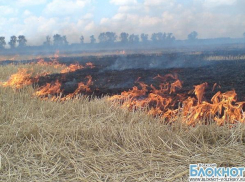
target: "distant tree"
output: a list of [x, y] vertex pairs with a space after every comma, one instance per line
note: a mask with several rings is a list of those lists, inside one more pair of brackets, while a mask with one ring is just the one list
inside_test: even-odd
[[167, 33], [166, 40], [169, 42], [171, 42], [175, 40], [175, 38], [172, 33]]
[[192, 41], [197, 39], [198, 33], [195, 31], [191, 32], [188, 36], [188, 40], [191, 40]]
[[157, 34], [155, 33], [153, 33], [151, 37], [151, 39], [153, 42], [157, 42], [158, 38], [157, 40]]
[[51, 46], [51, 37], [50, 36], [46, 36], [46, 41], [42, 44], [45, 46]]
[[141, 36], [142, 43], [143, 42], [148, 42], [148, 34], [146, 34], [142, 33]]
[[245, 33], [244, 31], [243, 36], [245, 39]]
[[101, 32], [98, 38], [100, 43], [111, 43], [115, 42], [117, 37], [116, 33], [112, 32], [103, 32], [102, 34]]
[[67, 40], [66, 36], [62, 36], [59, 34], [55, 34], [53, 37], [53, 45], [57, 47], [58, 46], [67, 46], [69, 44]]
[[4, 49], [6, 44], [5, 37], [0, 37], [0, 49]]
[[18, 38], [18, 40], [17, 40], [19, 44], [19, 47], [25, 47], [26, 45], [27, 40], [26, 39], [24, 35], [19, 35]]
[[56, 33], [53, 37], [53, 45], [56, 46], [62, 46], [63, 44], [63, 39], [61, 35], [57, 34]]
[[62, 45], [68, 46], [67, 45], [69, 44], [67, 40], [66, 36], [62, 36]]
[[114, 43], [116, 41], [117, 37], [116, 33], [112, 32], [106, 32], [107, 41], [110, 43]]
[[159, 41], [163, 41], [167, 39], [167, 35], [164, 31], [164, 33], [161, 33], [161, 32], [157, 34]]
[[172, 33], [164, 33], [160, 32], [158, 33], [153, 33], [151, 37], [151, 40], [154, 42], [169, 43], [173, 42], [175, 39], [175, 38]]
[[106, 35], [103, 31], [103, 33], [100, 33], [100, 35], [98, 37], [100, 43], [105, 43], [107, 40]]
[[123, 31], [120, 35], [120, 39], [122, 43], [127, 43], [128, 41], [129, 34], [124, 32]]
[[83, 34], [80, 38], [80, 44], [84, 44], [84, 37]]
[[8, 44], [9, 44], [11, 49], [15, 48], [16, 46], [17, 41], [17, 37], [15, 36], [11, 36], [10, 41]]
[[90, 39], [90, 43], [93, 44], [97, 41], [96, 40], [93, 34], [92, 36], [91, 34]]
[[160, 32], [158, 33], [153, 33], [151, 37], [151, 40], [154, 42], [160, 42], [166, 40], [167, 36], [167, 34], [165, 33]]
[[139, 35], [131, 34], [129, 37], [129, 42], [132, 43], [138, 43], [139, 41]]

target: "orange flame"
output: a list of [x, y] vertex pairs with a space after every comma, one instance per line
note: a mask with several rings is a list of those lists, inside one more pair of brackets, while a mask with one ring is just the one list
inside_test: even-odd
[[44, 86], [40, 87], [35, 93], [35, 95], [41, 97], [51, 95], [56, 95], [61, 93], [62, 92], [61, 89], [61, 84], [57, 79], [56, 82], [52, 84], [53, 83], [48, 83]]
[[73, 92], [75, 93], [72, 93], [63, 98], [63, 100], [69, 100], [73, 98], [77, 95], [81, 93], [82, 92], [83, 92], [87, 93], [91, 91], [90, 86], [94, 83], [92, 82], [92, 78], [90, 75], [86, 77], [88, 80], [86, 84], [85, 84], [82, 82], [78, 83], [78, 88]]
[[57, 59], [52, 60], [51, 62], [47, 62], [43, 59], [39, 59], [39, 60], [36, 64], [40, 66], [51, 66], [55, 68], [62, 68], [67, 66], [63, 64], [60, 64], [57, 60]]
[[39, 60], [36, 64], [40, 66], [51, 66], [55, 68], [62, 68], [61, 72], [59, 73], [64, 73], [75, 72], [77, 70], [84, 69], [85, 67], [90, 68], [91, 68], [91, 69], [95, 67], [91, 62], [86, 63], [86, 66], [81, 65], [77, 63], [75, 64], [71, 64], [68, 66], [67, 66], [64, 64], [59, 63], [57, 59], [53, 59], [51, 62], [47, 62], [43, 59], [39, 59]]
[[62, 70], [61, 73], [75, 72], [77, 70], [85, 68], [84, 67], [84, 66], [77, 64], [72, 64]]
[[86, 67], [91, 68], [91, 69], [95, 67], [93, 64], [94, 63], [89, 62], [87, 64], [86, 62]]
[[175, 93], [176, 92], [176, 88], [182, 89], [180, 88], [182, 88], [182, 84], [180, 80], [179, 80], [175, 81], [175, 82], [171, 84], [170, 93], [171, 95], [171, 93]]
[[[196, 86], [194, 91], [196, 98], [191, 97], [187, 97], [183, 94], [171, 95], [176, 92], [176, 88], [181, 89], [182, 85], [181, 81], [178, 80], [176, 75], [169, 74], [163, 77], [159, 75], [154, 78], [158, 78], [164, 82], [159, 85], [160, 89], [156, 89], [153, 85], [150, 86], [151, 90], [145, 83], [140, 83], [142, 89], [138, 89], [135, 85], [132, 90], [122, 92], [120, 95], [115, 95], [109, 98], [109, 100], [122, 104], [122, 107], [127, 108], [131, 110], [146, 108], [149, 115], [160, 116], [167, 121], [172, 121], [177, 120], [180, 115], [182, 116], [181, 120], [189, 125], [194, 125], [201, 121], [214, 120], [218, 125], [222, 125], [226, 122], [232, 123], [241, 122], [245, 122], [245, 116], [243, 112], [243, 108], [245, 104], [245, 102], [236, 102], [236, 96], [237, 96], [235, 91], [229, 91], [224, 93], [218, 92], [213, 96], [210, 103], [203, 101], [203, 97], [205, 92], [205, 88], [209, 85], [205, 83]], [[170, 79], [175, 80], [174, 82], [165, 82]]]
[[205, 83], [195, 86], [195, 90], [194, 91], [197, 97], [199, 105], [202, 101], [203, 97], [205, 90], [205, 89], [208, 85], [206, 82]]
[[25, 86], [30, 85], [34, 83], [34, 79], [31, 78], [32, 73], [28, 73], [28, 70], [26, 69], [19, 69], [18, 72], [10, 76], [9, 80], [5, 82], [4, 81], [1, 85], [4, 87], [9, 87], [17, 89], [23, 88]]

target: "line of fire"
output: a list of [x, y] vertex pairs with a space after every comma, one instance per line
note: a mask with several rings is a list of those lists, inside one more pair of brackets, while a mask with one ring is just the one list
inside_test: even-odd
[[[79, 96], [100, 97], [107, 95], [110, 102], [123, 108], [132, 111], [141, 110], [154, 117], [161, 117], [163, 123], [170, 123], [175, 121], [181, 117], [183, 123], [193, 126], [197, 124], [208, 124], [211, 120], [221, 126], [227, 123], [233, 124], [241, 122], [245, 122], [245, 117], [244, 110], [245, 102], [242, 97], [238, 99], [237, 92], [230, 86], [230, 90], [222, 89], [223, 85], [222, 84], [222, 78], [214, 82], [215, 78], [210, 84], [202, 78], [203, 82], [196, 85], [185, 84], [185, 81], [190, 82], [183, 73], [183, 69], [177, 67], [163, 71], [155, 68], [147, 68], [148, 64], [143, 67], [136, 68], [141, 64], [145, 64], [144, 61], [138, 63], [134, 59], [135, 54], [128, 57], [132, 59], [128, 61], [124, 51], [113, 63], [102, 64], [99, 58], [95, 63], [89, 62], [82, 64], [78, 63], [59, 63], [59, 51], [52, 58], [40, 59], [26, 64], [43, 68], [37, 73], [31, 68], [20, 68], [17, 73], [10, 76], [8, 80], [1, 82], [1, 87], [10, 87], [16, 90], [32, 85], [36, 91], [29, 97], [37, 97], [44, 100], [49, 100], [57, 102], [65, 102], [65, 101], [79, 98]], [[201, 68], [194, 65], [193, 71], [208, 70], [209, 66]], [[52, 74], [46, 69], [50, 68], [57, 69], [57, 73]], [[121, 68], [127, 66], [122, 70], [116, 70]], [[137, 63], [134, 69], [134, 65], [129, 65]], [[198, 73], [193, 76], [198, 77]], [[172, 54], [167, 56], [171, 58]], [[157, 60], [155, 67], [159, 62]], [[179, 78], [179, 75], [185, 79]], [[131, 74], [132, 78], [128, 78]], [[131, 82], [127, 84], [124, 82]]]

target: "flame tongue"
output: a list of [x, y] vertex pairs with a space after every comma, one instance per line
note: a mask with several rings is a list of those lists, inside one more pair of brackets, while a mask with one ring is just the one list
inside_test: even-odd
[[95, 67], [91, 62], [86, 63], [86, 65], [84, 66], [77, 63], [75, 64], [71, 64], [68, 66], [64, 64], [60, 64], [57, 59], [57, 55], [56, 54], [55, 59], [54, 58], [51, 62], [47, 62], [43, 60], [45, 59], [40, 59], [36, 64], [40, 66], [49, 66], [57, 69], [58, 68], [63, 69], [59, 72], [61, 73], [65, 73], [74, 72], [77, 70], [83, 69], [86, 68], [91, 68], [91, 69]]
[[91, 68], [91, 69], [95, 67], [93, 64], [94, 63], [89, 62], [87, 64], [86, 62], [86, 67]]
[[203, 96], [205, 92], [205, 89], [208, 85], [206, 82], [205, 83], [195, 86], [195, 90], [194, 90], [196, 97], [197, 95], [198, 103], [200, 104], [202, 102]]
[[68, 95], [64, 98], [62, 99], [64, 100], [68, 100], [73, 98], [77, 95], [83, 92], [87, 93], [91, 91], [90, 86], [94, 83], [92, 82], [92, 78], [90, 75], [86, 77], [88, 80], [86, 84], [85, 84], [82, 82], [78, 83], [78, 88], [74, 91], [75, 92]]
[[182, 99], [182, 95], [177, 95], [177, 98], [173, 98], [172, 94], [176, 93], [176, 89], [178, 89], [182, 88], [182, 85], [175, 75], [167, 74], [169, 75], [164, 76], [164, 77], [159, 75], [153, 79], [160, 79], [161, 81], [165, 81], [169, 79], [169, 78], [175, 81], [172, 83], [167, 82], [165, 83], [161, 83], [159, 87], [161, 89], [158, 89], [152, 85], [150, 87], [146, 84], [142, 82], [139, 82], [141, 89], [137, 88], [139, 87], [134, 86], [132, 90], [122, 92], [121, 95], [116, 95], [111, 97], [109, 100], [116, 101], [120, 101], [118, 102], [123, 103], [122, 106], [131, 109], [139, 109], [148, 107], [148, 114], [153, 115], [157, 115], [166, 116], [165, 112], [169, 111], [169, 109], [175, 106], [177, 101]]
[[[1, 86], [6, 87], [11, 87], [15, 89], [23, 88], [25, 86], [30, 85], [37, 82], [41, 76], [45, 76], [49, 73], [43, 72], [39, 74], [34, 77], [32, 77], [32, 70], [24, 69], [19, 69], [17, 73], [12, 75], [8, 81], [1, 83], [0, 84]], [[31, 63], [31, 65], [35, 65], [43, 67], [52, 67], [56, 69], [61, 69], [60, 73], [64, 73], [73, 72], [79, 69], [90, 68], [94, 68], [94, 67], [93, 63], [89, 62], [84, 66], [77, 63], [78, 64], [69, 64], [71, 65], [67, 66], [64, 64], [60, 64], [57, 59], [59, 57], [58, 52], [56, 53], [54, 57], [55, 57], [51, 62], [47, 62], [42, 59], [38, 59], [40, 60], [36, 63]], [[58, 95], [58, 94], [62, 94], [61, 85], [60, 81], [58, 80], [57, 80], [53, 83], [48, 83], [42, 87], [38, 88], [34, 95], [38, 96], [39, 97], [46, 97], [50, 95], [54, 97]], [[90, 92], [90, 87], [92, 83], [92, 79], [91, 75], [86, 77], [88, 80], [86, 84], [82, 83], [84, 82], [78, 83], [78, 87], [75, 91], [75, 92], [68, 95], [63, 99], [72, 98], [76, 95], [82, 92]], [[66, 74], [63, 74], [61, 80], [65, 81]]]
[[182, 88], [182, 84], [180, 80], [179, 80], [175, 81], [175, 82], [171, 84], [170, 93], [171, 95], [171, 93], [175, 93], [176, 92], [176, 88], [182, 89], [180, 88]]
[[56, 82], [54, 84], [48, 83], [46, 85], [39, 88], [38, 91], [36, 91], [35, 95], [40, 97], [44, 96], [53, 95], [57, 94], [56, 95], [61, 93], [61, 84], [57, 79]]
[[28, 73], [28, 70], [26, 69], [19, 69], [17, 73], [12, 75], [11, 76], [7, 82], [3, 82], [1, 85], [5, 87], [11, 87], [17, 89], [23, 88], [25, 86], [33, 84], [36, 80], [31, 78], [32, 73]]
[[84, 66], [77, 64], [72, 64], [70, 65], [61, 71], [61, 73], [64, 73], [73, 72], [79, 69], [83, 69], [84, 67]]
[[[222, 125], [226, 122], [234, 123], [238, 122], [245, 122], [245, 116], [243, 113], [243, 109], [245, 102], [236, 103], [237, 95], [235, 91], [229, 91], [224, 93], [218, 92], [213, 96], [210, 103], [203, 100], [204, 94], [206, 89], [208, 85], [206, 82], [195, 86], [194, 92], [197, 98], [192, 97], [188, 97], [184, 94], [176, 94], [176, 90], [182, 88], [182, 83], [178, 80], [176, 75], [167, 74], [169, 75], [163, 76], [158, 75], [155, 79], [158, 78], [163, 82], [159, 84], [159, 89], [158, 89], [152, 85], [150, 86], [151, 90], [149, 90], [147, 85], [141, 82], [140, 84], [142, 89], [138, 89], [138, 87], [133, 87], [133, 89], [127, 92], [125, 91], [120, 94], [122, 95], [116, 95], [112, 96], [109, 100], [115, 101], [119, 101], [119, 103], [122, 103], [122, 107], [125, 107], [131, 109], [138, 109], [148, 107], [148, 115], [160, 116], [166, 120], [170, 122], [178, 119], [180, 113], [182, 117], [181, 120], [189, 125], [194, 125], [199, 122], [204, 121], [209, 119], [216, 121], [218, 125]], [[170, 79], [175, 81], [171, 83], [166, 81]], [[177, 109], [178, 103], [182, 103], [178, 106], [182, 106]]]

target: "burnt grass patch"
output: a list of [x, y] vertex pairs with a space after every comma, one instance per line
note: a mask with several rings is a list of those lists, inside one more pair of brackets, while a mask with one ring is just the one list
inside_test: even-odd
[[[119, 94], [123, 91], [127, 91], [134, 86], [139, 86], [136, 80], [146, 83], [150, 86], [151, 84], [157, 87], [160, 83], [158, 79], [154, 79], [158, 74], [163, 76], [169, 73], [176, 73], [183, 84], [183, 88], [177, 91], [180, 93], [185, 93], [189, 96], [194, 96], [193, 89], [194, 91], [194, 86], [206, 82], [208, 83], [208, 87], [205, 92], [204, 100], [210, 100], [217, 91], [226, 92], [234, 89], [236, 92], [238, 101], [245, 101], [245, 60], [235, 60], [229, 61], [225, 60], [217, 61], [207, 61], [203, 60], [205, 56], [201, 55], [187, 56], [170, 54], [164, 57], [157, 55], [142, 55], [120, 56], [91, 57], [81, 58], [60, 58], [58, 62], [69, 64], [76, 62], [81, 63], [91, 62], [96, 66], [93, 69], [87, 68], [64, 74], [54, 74], [41, 77], [38, 82], [38, 86], [42, 86], [47, 83], [51, 83], [59, 80], [62, 84], [61, 88], [64, 95], [71, 93], [75, 91], [79, 82], [87, 82], [86, 76], [91, 75], [93, 82], [90, 95], [98, 96]], [[154, 60], [157, 60], [157, 65], [151, 67], [151, 62], [156, 63]], [[168, 65], [173, 65], [172, 62], [176, 62], [172, 68], [168, 68]], [[130, 67], [130, 66], [135, 60], [137, 63]], [[213, 91], [213, 86], [216, 82], [217, 85]], [[120, 64], [116, 64], [119, 59]], [[148, 59], [150, 63], [146, 63]]]

